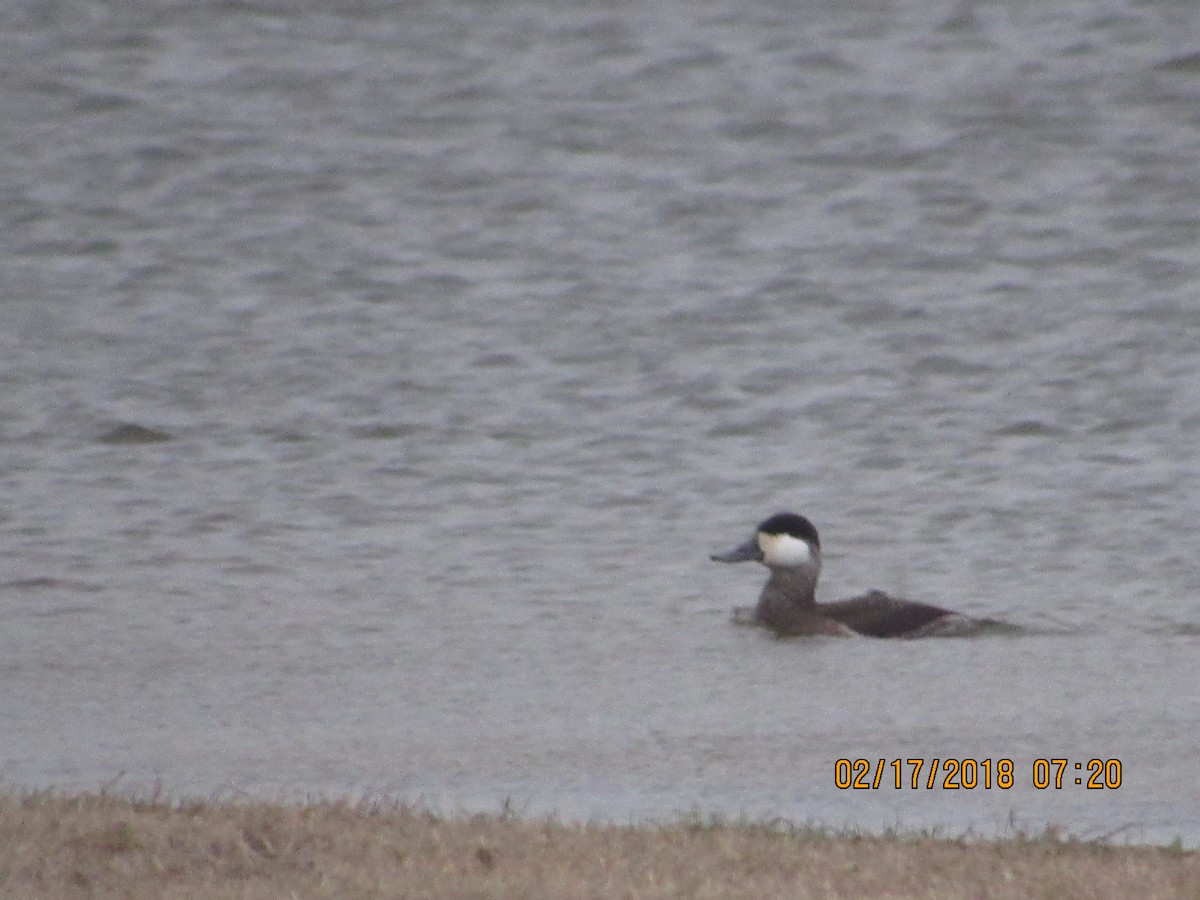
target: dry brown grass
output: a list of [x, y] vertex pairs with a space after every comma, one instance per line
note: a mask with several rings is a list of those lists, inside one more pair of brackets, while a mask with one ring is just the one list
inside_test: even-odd
[[0, 896], [7, 898], [237, 898], [651, 898], [880, 897], [959, 898], [1200, 898], [1200, 854], [1164, 848], [1116, 847], [1046, 838], [989, 842], [909, 837], [831, 835], [815, 830], [682, 822], [671, 826], [572, 825], [499, 816], [444, 819], [400, 805], [329, 802], [301, 805], [234, 801], [174, 803], [99, 795], [65, 796], [41, 793], [0, 799]]

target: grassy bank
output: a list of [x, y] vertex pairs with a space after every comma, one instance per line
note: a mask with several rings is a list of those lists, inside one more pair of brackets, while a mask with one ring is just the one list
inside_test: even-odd
[[883, 897], [976, 898], [1200, 898], [1200, 854], [1163, 848], [1119, 847], [1046, 838], [989, 842], [927, 838], [831, 835], [815, 830], [687, 823], [664, 826], [572, 825], [499, 816], [444, 819], [398, 805], [327, 803], [293, 805], [235, 801], [173, 803], [95, 795], [38, 794], [0, 797], [0, 896], [7, 898], [238, 898], [648, 898]]

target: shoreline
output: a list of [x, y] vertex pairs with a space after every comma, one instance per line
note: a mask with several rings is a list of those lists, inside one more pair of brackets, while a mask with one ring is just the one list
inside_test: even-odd
[[942, 837], [919, 833], [870, 835], [770, 822], [727, 822], [684, 818], [671, 823], [638, 825], [576, 824], [509, 814], [442, 816], [393, 800], [291, 802], [174, 800], [160, 795], [145, 799], [104, 793], [0, 792], [0, 892], [6, 897], [72, 898], [89, 896], [229, 898], [288, 897], [710, 897], [718, 900], [783, 895], [803, 897], [863, 896], [1168, 898], [1200, 896], [1200, 852], [1175, 846], [1115, 845], [1046, 833], [989, 839], [976, 836]]

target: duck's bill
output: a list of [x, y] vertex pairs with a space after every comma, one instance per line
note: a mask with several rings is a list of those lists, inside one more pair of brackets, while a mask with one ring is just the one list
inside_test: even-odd
[[710, 559], [720, 562], [735, 563], [749, 561], [761, 561], [763, 558], [761, 550], [758, 544], [757, 538], [753, 538], [745, 543], [723, 553], [710, 554]]

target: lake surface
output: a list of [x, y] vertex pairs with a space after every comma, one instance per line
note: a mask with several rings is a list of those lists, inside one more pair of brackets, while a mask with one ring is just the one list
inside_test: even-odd
[[[624, 821], [695, 815], [991, 834], [1048, 829], [1090, 838], [1200, 844], [1200, 566], [1200, 19], [1189, 3], [669, 2], [250, 2], [133, 5], [14, 3], [0, 17], [0, 787], [274, 797], [389, 795], [433, 807]], [[766, 570], [707, 562], [779, 509], [803, 511], [821, 528], [827, 600], [876, 587], [1014, 624], [1014, 633], [927, 641], [781, 640], [730, 623], [732, 607], [753, 603]], [[893, 759], [1013, 760], [1013, 786], [952, 790], [891, 786]], [[837, 759], [885, 763], [880, 788], [839, 790]], [[1091, 790], [1073, 783], [1092, 759], [1120, 761], [1120, 787]], [[1062, 788], [1035, 787], [1036, 760], [1068, 759]]]

